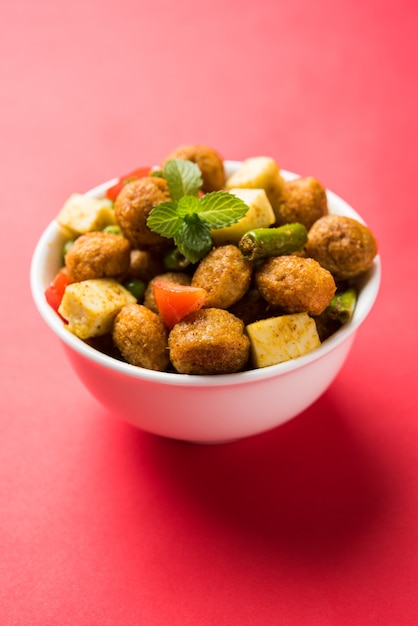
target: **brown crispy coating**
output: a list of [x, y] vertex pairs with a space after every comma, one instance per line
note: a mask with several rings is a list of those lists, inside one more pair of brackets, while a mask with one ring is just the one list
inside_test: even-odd
[[237, 317], [243, 320], [244, 324], [247, 325], [263, 319], [283, 314], [282, 308], [271, 305], [263, 298], [257, 289], [251, 287], [242, 298], [228, 309], [228, 310]]
[[297, 222], [303, 224], [308, 230], [316, 220], [323, 216], [328, 214], [328, 206], [325, 188], [320, 184], [318, 180], [312, 177], [298, 177], [300, 178], [285, 182], [282, 191], [281, 203], [275, 207], [275, 212], [278, 225]]
[[191, 284], [191, 276], [185, 273], [179, 272], [167, 272], [165, 273], [159, 274], [150, 280], [145, 291], [143, 304], [156, 313], [158, 312], [154, 297], [153, 287], [155, 280], [163, 278], [165, 281], [182, 285], [187, 285], [187, 286]]
[[202, 191], [207, 192], [215, 191], [223, 189], [226, 180], [225, 175], [223, 160], [217, 151], [205, 145], [197, 144], [192, 145], [184, 145], [180, 146], [169, 154], [164, 160], [164, 162], [174, 159], [180, 159], [192, 161], [197, 164], [201, 172], [203, 181]]
[[124, 306], [115, 318], [112, 336], [115, 344], [126, 361], [133, 365], [157, 371], [163, 371], [167, 369], [169, 364], [169, 359], [167, 347], [167, 332], [161, 318], [144, 306], [135, 303]]
[[306, 246], [306, 251], [309, 256], [315, 259], [325, 268], [329, 270], [337, 281], [355, 278], [370, 268], [377, 253], [378, 248], [376, 240], [370, 229], [360, 222], [347, 216], [328, 215], [317, 220], [308, 233], [308, 238]]
[[207, 293], [206, 302], [206, 306], [226, 309], [242, 298], [249, 288], [251, 279], [253, 264], [243, 257], [238, 247], [232, 244], [230, 244], [214, 248], [201, 260], [192, 278], [192, 286], [199, 287], [205, 289]]
[[336, 290], [336, 285], [331, 273], [314, 260], [310, 258], [304, 258], [292, 255], [273, 257], [264, 262], [255, 273], [255, 283], [261, 294], [270, 304], [281, 307], [286, 313], [306, 312], [311, 315], [318, 315], [324, 310], [331, 300]]
[[170, 352], [170, 359], [177, 372], [186, 374], [205, 375], [234, 373], [243, 370], [249, 358], [249, 340], [244, 331], [244, 325], [242, 321], [227, 311], [215, 308], [206, 308], [190, 314], [180, 322], [174, 326], [169, 335], [168, 343]]
[[167, 183], [164, 179], [157, 177], [144, 177], [126, 184], [116, 198], [114, 206], [116, 220], [124, 236], [130, 241], [133, 248], [144, 249], [144, 250], [161, 246], [168, 246], [171, 241], [150, 230], [146, 222], [151, 210], [157, 205], [163, 202], [170, 201], [170, 195], [168, 189]]
[[126, 272], [129, 267], [130, 259], [130, 244], [127, 239], [119, 235], [95, 231], [87, 233], [78, 237], [68, 251], [65, 257], [65, 263], [70, 280], [74, 282], [98, 278], [117, 278], [122, 276]]
[[155, 276], [164, 272], [164, 262], [160, 255], [157, 254], [152, 251], [134, 249], [136, 250], [131, 250], [130, 259], [130, 264], [128, 273], [131, 278], [139, 279], [145, 283], [147, 283]]

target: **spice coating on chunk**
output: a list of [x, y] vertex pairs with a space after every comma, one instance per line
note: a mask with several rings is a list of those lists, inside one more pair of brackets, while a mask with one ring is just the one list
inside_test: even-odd
[[244, 324], [247, 325], [266, 318], [283, 314], [283, 310], [278, 307], [270, 305], [261, 295], [257, 289], [252, 288], [237, 302], [231, 307], [228, 310], [237, 317], [243, 320]]
[[278, 306], [288, 313], [306, 312], [312, 315], [318, 315], [324, 310], [331, 300], [336, 290], [336, 284], [330, 272], [323, 268], [313, 259], [287, 255], [278, 257], [273, 257], [264, 262], [255, 275], [255, 283], [261, 294], [271, 305]]
[[248, 337], [244, 333], [244, 323], [226, 310], [212, 308], [206, 308], [190, 314], [175, 326], [170, 332], [168, 342], [171, 361], [177, 372], [186, 374], [205, 375], [234, 373], [242, 370], [246, 366], [249, 356], [250, 345]]
[[129, 304], [122, 308], [115, 319], [112, 334], [114, 342], [124, 358], [130, 364], [152, 370], [163, 371], [167, 369], [169, 362], [167, 347], [167, 332], [161, 319], [146, 307], [138, 304]]
[[146, 283], [156, 276], [164, 271], [164, 263], [162, 257], [151, 251], [141, 250], [135, 249], [137, 250], [131, 250], [130, 259], [130, 264], [128, 273], [130, 277], [138, 279]]
[[243, 297], [249, 288], [251, 279], [253, 264], [244, 258], [237, 246], [229, 244], [214, 249], [200, 262], [192, 278], [192, 286], [199, 287], [205, 289], [207, 293], [206, 302], [206, 306], [227, 309]]
[[124, 236], [130, 241], [133, 248], [144, 249], [154, 248], [160, 246], [168, 246], [169, 240], [150, 230], [146, 222], [151, 210], [157, 205], [171, 200], [167, 183], [164, 179], [157, 177], [145, 177], [126, 184], [116, 198], [114, 206], [116, 220]]
[[73, 282], [99, 278], [117, 278], [121, 276], [128, 270], [130, 262], [130, 244], [128, 240], [121, 236], [98, 231], [87, 233], [77, 238], [73, 244], [69, 249], [65, 257], [65, 263], [69, 278]]
[[375, 237], [367, 227], [357, 220], [346, 216], [329, 215], [317, 220], [308, 233], [308, 240], [306, 246], [307, 254], [318, 261], [323, 267], [329, 270], [338, 281], [354, 278], [365, 272], [370, 268], [377, 253], [377, 243]]
[[189, 160], [197, 164], [201, 172], [203, 181], [202, 191], [207, 192], [217, 191], [223, 189], [226, 181], [223, 161], [220, 155], [213, 149], [204, 145], [197, 144], [193, 145], [186, 145], [180, 146], [169, 154], [164, 160], [164, 162], [175, 159]]
[[282, 192], [281, 202], [275, 211], [278, 225], [297, 222], [302, 224], [308, 229], [313, 225], [316, 220], [328, 214], [328, 208], [326, 192], [324, 187], [313, 177], [299, 177], [297, 179], [285, 182]]

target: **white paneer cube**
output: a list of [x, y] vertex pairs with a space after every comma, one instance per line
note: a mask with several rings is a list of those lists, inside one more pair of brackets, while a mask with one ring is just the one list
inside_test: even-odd
[[116, 223], [115, 217], [111, 201], [105, 198], [90, 198], [83, 195], [75, 193], [70, 196], [58, 214], [57, 221], [61, 226], [67, 229], [74, 235], [84, 234], [91, 231], [101, 230], [107, 226], [112, 225]]
[[116, 280], [102, 278], [87, 280], [70, 284], [66, 288], [58, 312], [68, 323], [67, 329], [80, 338], [85, 339], [106, 334], [111, 331], [114, 319], [123, 306], [129, 303], [136, 302], [136, 298]]
[[264, 189], [274, 210], [279, 206], [284, 185], [284, 181], [279, 168], [275, 160], [271, 157], [259, 156], [249, 158], [244, 161], [237, 171], [230, 176], [226, 182], [226, 188], [228, 191], [234, 188], [260, 188]]
[[295, 313], [262, 320], [246, 325], [246, 331], [250, 340], [251, 350], [251, 357], [254, 367], [260, 368], [280, 363], [299, 357], [312, 351], [321, 345], [315, 322], [307, 313]]
[[212, 230], [211, 235], [216, 245], [220, 245], [228, 243], [237, 244], [243, 235], [250, 230], [257, 228], [266, 228], [275, 223], [275, 214], [264, 190], [265, 189], [234, 188], [228, 191], [242, 200], [248, 206], [248, 210], [244, 217], [234, 224], [230, 226]]

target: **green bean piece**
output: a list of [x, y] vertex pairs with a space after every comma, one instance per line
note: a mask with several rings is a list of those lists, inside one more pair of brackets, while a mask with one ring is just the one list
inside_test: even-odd
[[164, 264], [165, 268], [169, 271], [182, 271], [186, 269], [192, 263], [186, 257], [181, 254], [178, 248], [173, 248], [168, 251], [164, 257]]
[[347, 290], [335, 294], [325, 311], [329, 318], [338, 321], [342, 324], [344, 324], [351, 320], [356, 306], [357, 298], [357, 291], [353, 288], [348, 288]]
[[129, 279], [123, 283], [123, 286], [136, 298], [138, 303], [142, 303], [144, 299], [145, 289], [146, 291], [146, 286], [144, 282], [138, 279]]
[[307, 240], [307, 230], [305, 226], [299, 223], [291, 223], [279, 227], [271, 228], [259, 228], [245, 233], [239, 242], [238, 246], [244, 257], [252, 261], [269, 257], [289, 254], [296, 251], [302, 250]]

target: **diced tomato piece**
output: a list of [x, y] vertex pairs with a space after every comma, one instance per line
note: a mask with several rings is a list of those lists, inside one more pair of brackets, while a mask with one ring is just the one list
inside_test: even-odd
[[111, 200], [114, 201], [121, 190], [128, 181], [137, 179], [149, 176], [151, 169], [150, 167], [142, 167], [136, 169], [129, 173], [119, 178], [118, 183], [111, 187], [106, 191], [106, 197]]
[[62, 268], [57, 274], [52, 281], [48, 286], [45, 291], [45, 296], [48, 303], [57, 313], [66, 288], [70, 283], [67, 272], [65, 268]]
[[153, 291], [155, 300], [159, 313], [167, 327], [170, 329], [188, 314], [201, 308], [204, 304], [206, 296], [206, 291], [201, 288], [173, 283], [163, 279], [157, 279], [153, 285]]

